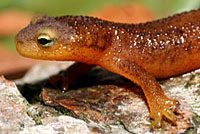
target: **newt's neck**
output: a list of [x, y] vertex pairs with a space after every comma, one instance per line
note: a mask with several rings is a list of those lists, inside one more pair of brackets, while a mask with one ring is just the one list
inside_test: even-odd
[[111, 22], [106, 21], [96, 18], [91, 17], [73, 16], [63, 16], [65, 17], [60, 17], [54, 18], [57, 20], [55, 21], [63, 22], [64, 25], [67, 25], [67, 28], [70, 28], [71, 33], [69, 38], [71, 45], [67, 45], [72, 47], [68, 49], [71, 51], [66, 53], [69, 55], [64, 57], [68, 59], [63, 59], [65, 60], [72, 60], [84, 62], [90, 64], [96, 64], [101, 57], [101, 54], [102, 56], [104, 50], [110, 46], [112, 41], [112, 35], [113, 33], [109, 30], [110, 28], [115, 26], [115, 24]]
[[83, 46], [95, 47], [102, 50], [106, 48], [109, 44], [110, 41], [111, 43], [111, 35], [109, 35], [109, 30], [110, 28], [115, 26], [117, 24], [107, 21], [92, 17], [84, 16], [64, 16], [62, 17], [55, 17], [56, 21], [62, 22], [72, 29], [74, 34], [71, 38], [72, 38], [72, 42], [76, 43]]

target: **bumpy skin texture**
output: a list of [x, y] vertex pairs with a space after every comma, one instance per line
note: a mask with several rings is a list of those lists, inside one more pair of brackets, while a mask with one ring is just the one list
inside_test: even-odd
[[[147, 100], [150, 110], [150, 115], [154, 120], [155, 126], [160, 126], [161, 124], [162, 117], [165, 116], [174, 123], [176, 119], [176, 117], [173, 112], [176, 105], [175, 101], [166, 97], [158, 82], [157, 82], [155, 78], [165, 78], [181, 74], [196, 69], [200, 67], [200, 9], [172, 16], [168, 18], [146, 23], [134, 25], [135, 24], [127, 24], [115, 23], [90, 17], [74, 16], [57, 17], [53, 18], [48, 16], [39, 16], [33, 19], [30, 25], [18, 33], [15, 40], [17, 49], [20, 54], [27, 57], [49, 60], [71, 60], [94, 65], [98, 65], [110, 71], [121, 75], [131, 80], [141, 86]], [[43, 33], [50, 35], [54, 41], [49, 47], [43, 47], [38, 41], [38, 36]]]

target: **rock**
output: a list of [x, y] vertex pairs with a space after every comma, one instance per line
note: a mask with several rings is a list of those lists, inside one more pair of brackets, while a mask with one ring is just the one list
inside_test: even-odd
[[46, 118], [42, 125], [39, 125], [28, 128], [26, 128], [18, 134], [57, 134], [62, 133], [69, 134], [73, 134], [77, 133], [82, 134], [90, 134], [91, 132], [88, 127], [86, 123], [84, 121], [67, 116], [61, 116], [57, 117], [54, 117]]
[[[60, 69], [62, 70], [66, 63], [62, 65], [55, 64], [39, 65], [25, 76], [26, 80], [22, 79], [18, 87], [23, 96], [25, 96], [28, 102], [21, 96], [14, 83], [6, 80], [2, 77], [0, 79], [0, 132], [9, 133], [18, 133], [22, 134], [29, 133], [31, 134], [48, 133], [56, 134], [61, 133], [67, 134], [72, 133], [108, 134], [106, 133], [113, 134], [148, 133], [164, 133], [168, 134], [179, 133], [200, 133], [200, 85], [200, 74], [198, 71], [190, 73], [177, 77], [162, 81], [159, 82], [168, 96], [179, 101], [180, 105], [177, 109], [178, 115], [177, 125], [173, 125], [169, 122], [165, 120], [163, 122], [163, 127], [159, 129], [152, 127], [148, 107], [141, 89], [129, 81], [118, 75], [109, 72], [100, 68], [95, 68], [79, 81], [78, 89], [72, 89], [64, 93], [59, 90], [50, 88], [44, 79], [49, 77], [48, 75], [52, 74], [52, 68], [57, 68], [55, 74]], [[17, 111], [10, 113], [1, 111], [10, 111]], [[30, 83], [24, 85], [23, 82]], [[39, 78], [39, 73], [42, 77], [43, 78]], [[8, 123], [4, 122], [8, 119]], [[32, 80], [33, 84], [30, 84]]]
[[[80, 118], [84, 120], [91, 120], [97, 123], [103, 123], [109, 126], [113, 124], [122, 124], [127, 132], [138, 133], [155, 132], [178, 133], [185, 132], [195, 126], [198, 128], [198, 123], [194, 125], [193, 120], [200, 118], [199, 117], [199, 105], [200, 107], [199, 95], [195, 94], [200, 91], [198, 84], [200, 81], [200, 75], [197, 73], [192, 73], [187, 75], [183, 77], [179, 77], [161, 82], [163, 88], [168, 96], [175, 99], [179, 101], [180, 105], [177, 111], [180, 115], [177, 115], [178, 119], [176, 127], [169, 122], [163, 121], [163, 129], [156, 129], [151, 125], [151, 121], [149, 116], [149, 112], [142, 90], [134, 85], [124, 87], [128, 83], [125, 81], [120, 83], [120, 78], [116, 79], [116, 76], [113, 74], [107, 75], [107, 79], [104, 74], [109, 73], [106, 71], [98, 68], [89, 73], [96, 74], [97, 81], [94, 80], [93, 76], [88, 76], [92, 79], [85, 80], [88, 78], [83, 78], [84, 83], [92, 82], [93, 84], [97, 83], [98, 79], [101, 79], [101, 81], [107, 81], [110, 79], [114, 79], [116, 83], [115, 84], [111, 82], [112, 85], [106, 85], [90, 86], [86, 88], [82, 88], [75, 90], [68, 91], [64, 93], [58, 90], [45, 88], [44, 87], [41, 95], [43, 100], [45, 104], [52, 106], [61, 106], [66, 108], [74, 112]], [[115, 76], [113, 78], [109, 76], [111, 75]], [[121, 83], [121, 85], [116, 86], [116, 85]], [[101, 77], [102, 74], [104, 78]]]
[[35, 125], [35, 123], [28, 115], [25, 109], [27, 108], [27, 102], [23, 96], [22, 98], [22, 96], [18, 90], [14, 82], [8, 81], [2, 76], [0, 78], [0, 132], [1, 134], [5, 134], [9, 133], [12, 134], [16, 133], [21, 130], [25, 127], [31, 126]]
[[[30, 83], [36, 83], [38, 82], [46, 79], [53, 75], [57, 74], [59, 71], [64, 70], [68, 67], [74, 63], [75, 62], [59, 62], [56, 64], [52, 62], [44, 62], [46, 63], [39, 64], [39, 67], [38, 65], [34, 66], [31, 70], [28, 71], [24, 77], [18, 80], [15, 80], [15, 83], [19, 85]], [[45, 70], [43, 71], [40, 70]]]

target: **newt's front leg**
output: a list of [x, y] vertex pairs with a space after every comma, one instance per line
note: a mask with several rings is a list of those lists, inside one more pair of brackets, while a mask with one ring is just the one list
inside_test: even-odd
[[174, 123], [176, 122], [176, 117], [174, 113], [173, 112], [177, 104], [175, 100], [169, 99], [164, 93], [164, 92], [156, 79], [142, 68], [142, 67], [133, 62], [131, 62], [125, 58], [116, 58], [116, 60], [109, 60], [112, 58], [105, 58], [100, 64], [105, 68], [115, 73], [117, 73], [129, 79], [140, 86], [141, 86], [147, 100], [150, 110], [150, 115], [153, 120], [154, 118], [154, 125], [158, 127], [162, 126], [161, 125], [162, 117], [164, 116], [170, 120]]

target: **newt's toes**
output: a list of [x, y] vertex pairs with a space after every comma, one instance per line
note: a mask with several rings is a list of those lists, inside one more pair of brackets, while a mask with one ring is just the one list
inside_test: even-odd
[[172, 100], [167, 100], [165, 103], [164, 110], [162, 111], [164, 111], [163, 115], [168, 119], [174, 123], [176, 120], [176, 114], [175, 116], [174, 111], [178, 103], [176, 102], [178, 101]]
[[161, 104], [156, 104], [160, 106], [158, 106], [155, 108], [153, 108], [150, 114], [151, 118], [154, 119], [154, 126], [159, 127], [161, 127], [162, 123], [162, 119], [164, 115], [167, 119], [169, 119], [172, 123], [176, 124], [176, 115], [174, 114], [174, 110], [176, 107], [178, 103], [176, 102], [178, 101], [172, 100], [167, 98], [165, 101], [161, 101], [165, 103]]

